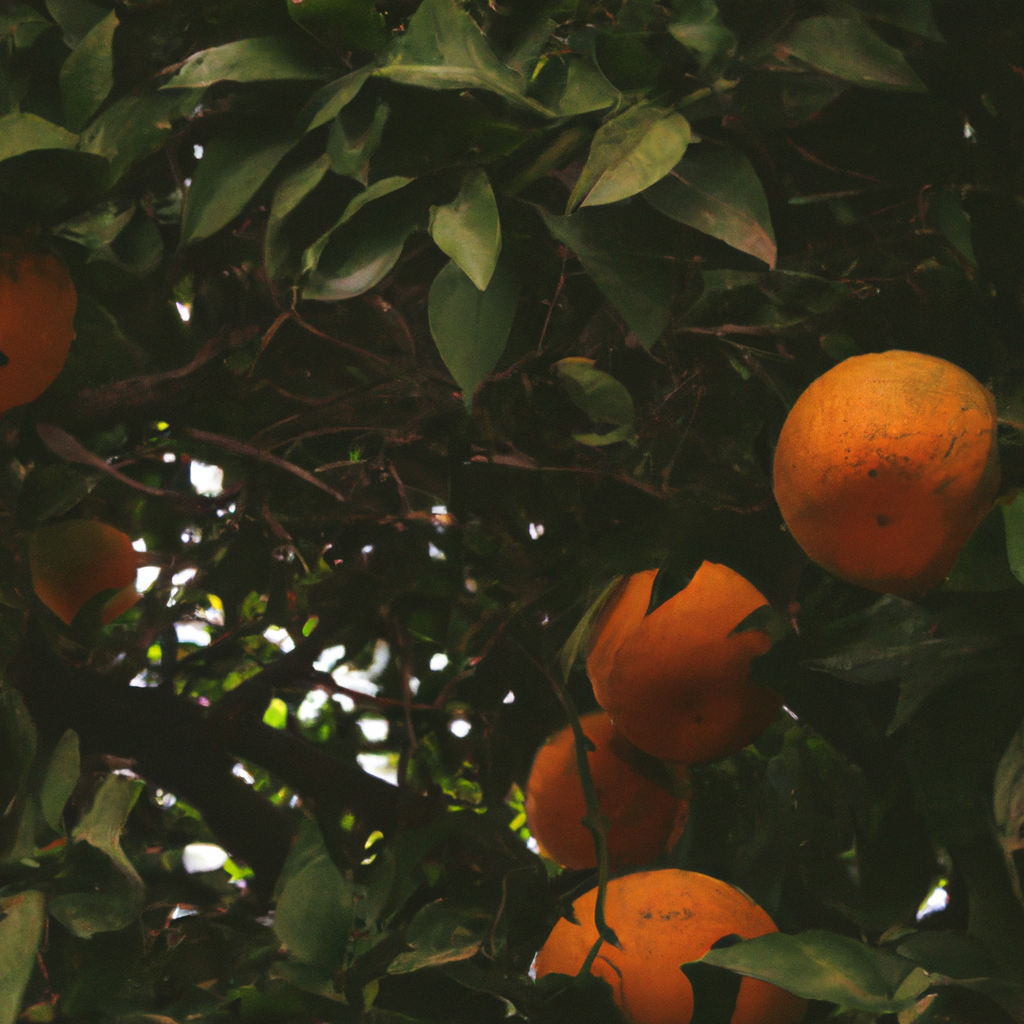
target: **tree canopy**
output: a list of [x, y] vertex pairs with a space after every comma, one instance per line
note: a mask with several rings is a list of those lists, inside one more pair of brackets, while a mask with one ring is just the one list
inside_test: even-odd
[[[807, 1022], [1024, 1022], [1024, 685], [1024, 459], [1024, 10], [1007, 0], [180, 0], [37, 0], [0, 4], [0, 229], [6, 250], [47, 251], [69, 270], [78, 298], [70, 356], [50, 388], [0, 420], [0, 1021], [478, 1024], [517, 1016], [543, 1024], [623, 1021], [604, 982], [528, 976], [537, 948], [596, 873], [563, 871], [537, 855], [524, 822], [523, 788], [535, 751], [552, 732], [596, 706], [584, 666], [587, 627], [620, 575], [658, 568], [653, 605], [680, 591], [705, 559], [735, 568], [772, 603], [757, 622], [776, 642], [755, 664], [755, 679], [782, 694], [786, 708], [752, 747], [691, 769], [687, 828], [661, 863], [711, 874], [745, 890], [773, 917], [781, 934], [712, 950], [689, 974], [696, 994], [695, 1024], [729, 1021], [738, 972], [767, 979], [811, 1000]], [[811, 564], [785, 531], [772, 491], [771, 456], [788, 408], [811, 381], [848, 356], [893, 348], [944, 356], [989, 386], [999, 403], [1002, 494], [945, 583], [915, 601], [855, 588]], [[65, 624], [35, 596], [27, 552], [35, 529], [68, 519], [98, 519], [132, 538], [149, 588], [133, 608], [104, 625], [105, 589]]]

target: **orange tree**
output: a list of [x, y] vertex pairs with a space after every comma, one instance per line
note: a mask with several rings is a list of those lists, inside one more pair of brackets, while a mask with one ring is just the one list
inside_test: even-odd
[[[786, 706], [754, 745], [691, 769], [687, 828], [658, 865], [701, 872], [745, 891], [781, 931], [713, 949], [686, 969], [701, 1024], [729, 1021], [743, 974], [808, 999], [808, 1021], [1024, 1021], [1024, 907], [1019, 863], [1024, 817], [1024, 499], [1017, 499], [1024, 411], [1024, 13], [1010, 0], [513, 0], [33, 0], [0, 4], [0, 230], [5, 248], [74, 281], [76, 335], [58, 378], [37, 397], [0, 396], [0, 1021], [436, 1022], [622, 1020], [604, 980], [528, 977], [531, 960], [560, 916], [607, 872], [561, 872], [531, 851], [521, 801], [533, 754], [549, 735], [596, 706], [586, 674], [585, 627], [616, 576], [657, 568], [652, 607], [680, 592], [705, 560], [741, 573], [769, 602], [745, 623], [775, 639], [751, 670]], [[996, 395], [1002, 491], [947, 580], [913, 601], [860, 589], [811, 564], [784, 531], [770, 482], [774, 446], [788, 409], [811, 381], [847, 356], [893, 348], [939, 355], [968, 371]], [[28, 541], [44, 525], [91, 519], [130, 536], [149, 571], [144, 597], [106, 625], [110, 589], [94, 592], [66, 625], [34, 593]], [[31, 377], [30, 316], [5, 284], [0, 352]]]

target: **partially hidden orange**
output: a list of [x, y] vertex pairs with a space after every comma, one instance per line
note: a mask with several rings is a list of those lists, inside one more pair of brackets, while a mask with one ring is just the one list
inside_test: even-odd
[[29, 251], [9, 251], [0, 255], [0, 351], [8, 361], [0, 370], [0, 413], [32, 401], [53, 382], [63, 368], [75, 335], [73, 323], [77, 304], [77, 294], [67, 270], [49, 254]]
[[[642, 772], [644, 756], [619, 734], [604, 711], [581, 716], [581, 727], [596, 749], [588, 753], [588, 762], [600, 808], [607, 821], [606, 835], [611, 866], [616, 869], [628, 866], [649, 864], [682, 833], [689, 804]], [[564, 867], [580, 870], [597, 866], [592, 833], [581, 823], [588, 812], [578, 768], [573, 730], [567, 726], [552, 737], [536, 754], [526, 790], [526, 811], [528, 826], [543, 853]]]
[[135, 586], [137, 557], [129, 536], [109, 525], [91, 520], [71, 520], [40, 526], [34, 531], [29, 541], [29, 561], [34, 590], [39, 599], [68, 625], [88, 601], [107, 590], [117, 590], [104, 606], [100, 621], [107, 625], [137, 602], [141, 596]]
[[750, 681], [751, 661], [771, 648], [771, 640], [764, 631], [752, 629], [733, 634], [735, 627], [767, 601], [754, 586], [731, 568], [705, 561], [685, 588], [647, 615], [656, 569], [628, 576], [611, 596], [596, 623], [586, 664], [598, 703], [608, 712], [617, 729], [639, 748], [656, 757], [689, 764], [712, 760], [748, 745], [768, 726], [781, 706], [779, 694]]
[[819, 377], [801, 394], [784, 423], [774, 457], [774, 486], [777, 502], [790, 532], [810, 558], [844, 580], [877, 591], [913, 598], [944, 580], [972, 532], [989, 511], [1000, 485], [996, 411], [992, 394], [966, 371], [941, 358], [913, 352], [893, 350], [848, 358]]
[[[693, 990], [680, 965], [702, 957], [717, 941], [732, 934], [747, 939], [778, 931], [768, 914], [741, 891], [723, 882], [699, 873], [668, 868], [626, 875], [608, 882], [604, 917], [619, 939], [622, 949], [603, 943], [590, 971], [610, 984], [615, 1000], [629, 1024], [689, 1024], [693, 1011]], [[575, 900], [573, 908], [578, 924], [560, 918], [536, 957], [534, 968], [537, 978], [552, 973], [577, 975], [598, 937], [593, 918], [597, 892], [594, 888]], [[794, 1024], [804, 1016], [806, 1001], [766, 982], [744, 976], [730, 1024]]]

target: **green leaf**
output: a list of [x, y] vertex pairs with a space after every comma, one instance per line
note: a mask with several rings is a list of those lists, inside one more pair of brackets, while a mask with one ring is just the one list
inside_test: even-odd
[[274, 36], [267, 36], [240, 40], [204, 50], [192, 55], [172, 78], [161, 86], [162, 89], [205, 87], [221, 81], [249, 82], [326, 79], [331, 74], [327, 66], [311, 58], [305, 49], [292, 40]]
[[331, 976], [343, 962], [350, 942], [354, 918], [353, 889], [350, 881], [343, 876], [330, 858], [319, 830], [311, 819], [304, 818], [277, 885], [274, 932], [288, 948], [290, 958], [308, 966], [319, 974]]
[[402, 84], [431, 89], [482, 89], [495, 93], [514, 105], [545, 113], [539, 104], [525, 96], [526, 80], [500, 62], [471, 16], [453, 0], [424, 0], [410, 19], [405, 34], [393, 41], [385, 52], [386, 63], [374, 74]]
[[362, 122], [352, 131], [347, 123], [344, 114], [333, 121], [330, 128], [327, 146], [327, 153], [331, 162], [331, 169], [338, 175], [352, 178], [365, 186], [368, 182], [370, 158], [380, 144], [391, 109], [386, 102], [378, 102], [369, 123]]
[[304, 298], [325, 301], [337, 301], [355, 297], [364, 293], [381, 281], [395, 265], [400, 257], [406, 240], [415, 228], [415, 224], [397, 219], [387, 222], [379, 232], [360, 224], [361, 230], [345, 234], [337, 231], [331, 239], [335, 252], [325, 251], [310, 274], [302, 293]]
[[124, 207], [111, 200], [98, 208], [60, 224], [53, 229], [55, 235], [71, 240], [90, 249], [95, 249], [111, 244], [135, 215], [135, 204]]
[[421, 908], [413, 918], [406, 930], [405, 939], [412, 951], [399, 954], [388, 967], [388, 974], [402, 974], [468, 959], [476, 954], [491, 931], [492, 919], [487, 912], [477, 908], [462, 908], [445, 899], [439, 899]]
[[58, 149], [71, 150], [77, 146], [79, 140], [78, 136], [36, 115], [28, 113], [13, 113], [0, 117], [0, 161], [33, 151]]
[[704, 142], [689, 149], [683, 159], [667, 176], [644, 192], [645, 199], [663, 215], [725, 242], [735, 248], [759, 258], [774, 270], [777, 250], [767, 199], [757, 175], [746, 156], [737, 150], [710, 142]]
[[62, 894], [51, 899], [50, 912], [74, 935], [84, 939], [101, 932], [118, 931], [136, 919], [145, 901], [145, 884], [122, 849], [120, 839], [130, 813], [145, 785], [141, 780], [111, 774], [104, 780], [90, 807], [72, 833], [73, 843], [85, 843], [109, 857], [111, 871], [88, 891]]
[[542, 67], [535, 74], [531, 83], [531, 95], [540, 103], [561, 118], [568, 118], [605, 109], [619, 103], [621, 95], [589, 57], [573, 53], [562, 54], [556, 53], [547, 57]]
[[358, 49], [372, 51], [378, 50], [387, 42], [388, 34], [384, 18], [377, 10], [373, 0], [290, 0], [287, 9], [293, 20], [312, 35], [331, 47], [342, 50]]
[[95, 25], [104, 19], [109, 13], [109, 8], [101, 6], [88, 0], [46, 0], [46, 7], [49, 13], [60, 26], [63, 32], [65, 42], [70, 49], [74, 49]]
[[796, 935], [773, 933], [710, 951], [697, 961], [726, 968], [776, 985], [804, 998], [833, 1002], [844, 1008], [874, 1013], [897, 1013], [913, 1004], [927, 985], [912, 994], [897, 994], [901, 984], [916, 969], [913, 963], [848, 937], [829, 932], [813, 930]]
[[28, 890], [0, 900], [0, 1024], [14, 1024], [22, 1007], [22, 997], [36, 965], [36, 954], [42, 939], [46, 913], [44, 895], [38, 891]]
[[347, 205], [339, 221], [339, 225], [347, 223], [367, 204], [401, 189], [408, 185], [415, 179], [407, 177], [396, 176], [379, 180], [356, 195]]
[[91, 118], [109, 94], [114, 82], [113, 53], [113, 36], [120, 22], [115, 12], [111, 11], [109, 15], [94, 26], [86, 35], [65, 61], [60, 71], [60, 87], [66, 119], [71, 128], [78, 130]]
[[225, 226], [238, 215], [296, 141], [293, 136], [260, 138], [251, 131], [237, 131], [218, 136], [208, 143], [188, 192], [182, 223], [181, 244], [186, 245], [209, 236]]
[[607, 600], [622, 578], [617, 576], [606, 585], [589, 605], [558, 654], [559, 664], [564, 682], [568, 683], [569, 676], [581, 652], [585, 652], [589, 642], [589, 636], [594, 623], [602, 610]]
[[855, 6], [866, 16], [893, 25], [920, 36], [942, 43], [944, 40], [934, 21], [931, 0], [854, 0]]
[[268, 275], [272, 279], [277, 279], [281, 275], [288, 257], [288, 251], [283, 231], [286, 218], [312, 190], [321, 182], [330, 165], [329, 157], [324, 154], [312, 162], [299, 167], [283, 178], [275, 191], [271, 204], [264, 240], [265, 263]]
[[569, 198], [566, 213], [571, 213], [580, 206], [594, 206], [615, 202], [636, 195], [668, 174], [683, 156], [691, 137], [689, 123], [684, 117], [673, 110], [640, 104], [609, 120], [598, 129], [593, 140], [587, 162]]
[[103, 157], [111, 163], [107, 179], [108, 188], [117, 182], [133, 163], [155, 151], [160, 147], [173, 129], [173, 122], [192, 112], [202, 95], [202, 90], [197, 89], [174, 93], [155, 93], [121, 98], [105, 109], [82, 134], [80, 144], [81, 150]]
[[903, 940], [897, 948], [897, 953], [917, 963], [932, 975], [937, 983], [949, 984], [983, 993], [1003, 1007], [1015, 1021], [1024, 1019], [1024, 986], [1001, 977], [1002, 972], [984, 943], [977, 938], [961, 932], [945, 931], [920, 931]]
[[496, 266], [501, 249], [501, 230], [498, 210], [493, 191], [486, 174], [482, 169], [473, 169], [465, 179], [457, 197], [450, 203], [443, 206], [432, 206], [430, 212], [429, 231], [438, 247], [457, 264], [481, 291], [486, 289]]
[[717, 60], [732, 58], [736, 49], [736, 39], [733, 33], [722, 21], [714, 0], [686, 0], [682, 4], [678, 4], [673, 12], [676, 17], [667, 27], [671, 35], [697, 58], [699, 66], [704, 69]]
[[791, 37], [782, 45], [785, 51], [814, 68], [843, 80], [865, 87], [886, 90], [926, 92], [926, 87], [908, 63], [902, 52], [886, 43], [871, 31], [857, 18], [824, 16], [810, 18], [799, 23]]
[[575, 405], [580, 409], [596, 424], [607, 423], [631, 427], [634, 417], [633, 401], [627, 389], [611, 375], [594, 367], [594, 361], [583, 357], [567, 357], [555, 363], [554, 367], [559, 374], [560, 382]]
[[997, 832], [1004, 849], [1008, 852], [1024, 849], [1024, 724], [1023, 722], [1002, 755], [994, 777], [993, 807]]
[[1000, 504], [1004, 518], [1007, 552], [1010, 568], [1017, 580], [1024, 583], [1024, 491], [1019, 491], [1010, 504]]
[[941, 233], [955, 250], [972, 266], [977, 268], [977, 263], [972, 244], [970, 218], [964, 208], [959, 194], [951, 190], [943, 189], [932, 192], [929, 197], [928, 208], [929, 219], [934, 220], [936, 229]]
[[390, 195], [378, 196], [385, 201], [367, 202], [347, 221], [336, 226], [322, 236], [304, 254], [304, 268], [311, 272], [303, 289], [303, 298], [331, 301], [351, 298], [364, 293], [385, 277], [399, 259], [408, 236], [420, 227], [424, 212], [421, 198], [410, 190], [398, 188]]
[[632, 426], [622, 425], [602, 434], [590, 432], [578, 433], [573, 434], [573, 438], [578, 442], [594, 447], [600, 447], [636, 438]]
[[307, 132], [328, 123], [357, 96], [364, 84], [371, 74], [371, 68], [364, 68], [353, 72], [319, 89], [304, 105], [297, 118], [297, 124], [300, 130]]
[[67, 730], [61, 738], [50, 759], [39, 792], [39, 801], [43, 819], [56, 832], [63, 832], [63, 809], [74, 790], [79, 778], [80, 770], [79, 742], [77, 734], [72, 730]]
[[0, 14], [0, 36], [11, 39], [16, 49], [26, 49], [32, 46], [41, 34], [53, 26], [51, 22], [38, 12], [23, 4], [16, 4], [8, 11]]
[[581, 210], [570, 217], [559, 217], [540, 210], [547, 227], [556, 240], [571, 249], [591, 278], [623, 318], [642, 345], [649, 349], [662, 333], [669, 322], [673, 280], [672, 264], [640, 238], [634, 224], [635, 219], [619, 210], [610, 208], [606, 210]]
[[495, 367], [505, 347], [516, 311], [517, 293], [513, 275], [505, 263], [498, 263], [486, 290], [481, 291], [454, 261], [450, 261], [435, 277], [429, 292], [428, 313], [430, 330], [443, 360], [462, 391], [467, 409], [472, 403], [475, 391]]

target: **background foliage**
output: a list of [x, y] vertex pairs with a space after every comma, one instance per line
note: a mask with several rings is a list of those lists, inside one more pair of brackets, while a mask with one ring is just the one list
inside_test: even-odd
[[[708, 963], [774, 979], [813, 999], [808, 1020], [1024, 1021], [1024, 921], [1019, 858], [1024, 810], [1022, 650], [1024, 501], [1013, 496], [1021, 478], [1024, 263], [1024, 13], [1011, 0], [562, 0], [381, 0], [50, 0], [0, 9], [0, 231], [50, 246], [70, 268], [79, 293], [77, 336], [64, 373], [39, 400], [0, 421], [0, 637], [0, 1020], [147, 1021], [617, 1021], [603, 985], [531, 984], [526, 969], [555, 918], [593, 878], [548, 867], [526, 846], [520, 793], [534, 750], [566, 717], [555, 690], [562, 673], [581, 712], [594, 702], [569, 636], [614, 575], [658, 566], [662, 600], [707, 557], [741, 570], [796, 625], [756, 667], [790, 708], [753, 748], [694, 770], [690, 825], [667, 861], [739, 884], [790, 934], [713, 951]], [[951, 358], [994, 388], [1001, 409], [1005, 499], [973, 539], [949, 582], [917, 604], [853, 589], [806, 564], [781, 530], [770, 487], [770, 454], [788, 405], [812, 378], [852, 352], [910, 348]], [[24, 551], [32, 527], [63, 516], [102, 518], [143, 541], [160, 573], [141, 604], [107, 628], [90, 605], [68, 630], [33, 597]], [[690, 967], [704, 1024], [722, 1019], [720, 970]], [[918, 906], [941, 883], [949, 908], [917, 922]], [[232, 858], [204, 871], [195, 844], [217, 842]]]

